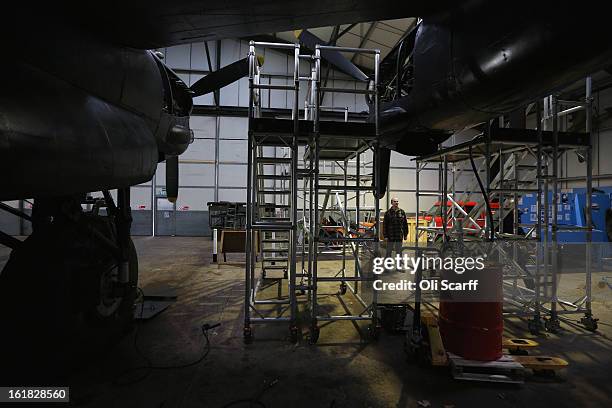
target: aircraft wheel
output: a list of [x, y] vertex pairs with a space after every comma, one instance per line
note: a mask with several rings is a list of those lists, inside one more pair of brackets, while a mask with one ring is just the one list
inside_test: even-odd
[[42, 380], [61, 375], [119, 341], [133, 326], [133, 309], [137, 291], [138, 265], [135, 249], [130, 239], [128, 270], [129, 282], [122, 284], [112, 283], [119, 262], [93, 236], [100, 235], [112, 242], [116, 242], [116, 230], [111, 217], [84, 216], [76, 221], [58, 219], [43, 228], [37, 229], [12, 253], [0, 276], [0, 320], [5, 328], [3, 338], [8, 344], [1, 352], [7, 351], [6, 362], [13, 363], [17, 371], [29, 366], [24, 378], [30, 378], [36, 372]]

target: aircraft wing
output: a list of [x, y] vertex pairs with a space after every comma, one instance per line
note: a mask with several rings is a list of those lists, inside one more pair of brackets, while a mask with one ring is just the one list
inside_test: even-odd
[[57, 3], [31, 11], [17, 10], [20, 16], [28, 16], [30, 30], [36, 29], [32, 21], [58, 22], [62, 20], [98, 36], [113, 39], [115, 43], [141, 49], [150, 49], [205, 40], [242, 37], [258, 34], [305, 28], [426, 15], [443, 10], [458, 2], [444, 1], [409, 0], [405, 1], [389, 0], [263, 0], [254, 1], [234, 0], [213, 1], [207, 0], [195, 1], [191, 0], [153, 1], [136, 0], [132, 1], [80, 2], [81, 6], [62, 6]]

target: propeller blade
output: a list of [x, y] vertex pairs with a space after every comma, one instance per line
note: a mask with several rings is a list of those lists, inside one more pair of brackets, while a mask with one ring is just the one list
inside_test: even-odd
[[[364, 73], [354, 64], [338, 51], [330, 50], [321, 50], [321, 57], [341, 71], [360, 81], [364, 81], [368, 80], [368, 76]], [[323, 45], [327, 43], [315, 35], [306, 30], [298, 30], [293, 33], [299, 40], [301, 44], [312, 50], [315, 50], [317, 44]]]
[[179, 185], [179, 167], [178, 156], [166, 156], [166, 195], [169, 202], [175, 203], [177, 199], [178, 195]]
[[[222, 68], [210, 73], [204, 77], [195, 82], [190, 88], [193, 93], [193, 97], [204, 95], [226, 86], [248, 75], [249, 71], [249, 67], [248, 58], [244, 58]], [[257, 55], [257, 59], [260, 66], [263, 64], [263, 57]]]
[[379, 150], [379, 160], [377, 163], [377, 170], [379, 173], [379, 185], [376, 192], [376, 198], [382, 199], [386, 193], [389, 175], [390, 165], [390, 159], [391, 151], [390, 149], [381, 147]]

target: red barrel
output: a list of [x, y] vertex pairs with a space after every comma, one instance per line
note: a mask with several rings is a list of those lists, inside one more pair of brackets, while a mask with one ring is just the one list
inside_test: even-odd
[[502, 313], [503, 289], [502, 270], [501, 266], [488, 266], [483, 269], [470, 271], [458, 276], [452, 272], [444, 276], [455, 282], [463, 282], [473, 279], [478, 279], [478, 293], [456, 293], [450, 292], [450, 297], [441, 294], [439, 314], [439, 327], [445, 350], [469, 360], [490, 361], [499, 359], [502, 355], [503, 318]]

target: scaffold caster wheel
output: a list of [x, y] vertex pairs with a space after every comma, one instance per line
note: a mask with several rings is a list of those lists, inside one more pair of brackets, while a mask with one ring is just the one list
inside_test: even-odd
[[342, 282], [339, 287], [340, 295], [345, 295], [347, 291], [347, 284], [344, 282]]
[[318, 326], [314, 325], [310, 328], [309, 344], [314, 345], [312, 344], [316, 344], [319, 338], [320, 330]]
[[253, 340], [253, 335], [251, 327], [246, 326], [244, 329], [243, 334], [243, 339], [245, 344], [251, 344]]
[[375, 341], [379, 339], [380, 332], [380, 328], [378, 325], [374, 324], [370, 324], [369, 326], [368, 324], [368, 332], [369, 338]]
[[542, 324], [540, 320], [538, 319], [532, 319], [528, 320], [528, 329], [531, 334], [535, 335], [539, 334], [542, 328]]
[[559, 318], [551, 318], [544, 321], [545, 330], [551, 333], [558, 333], [560, 329], [560, 323], [558, 319]]
[[404, 350], [406, 354], [406, 359], [409, 364], [414, 364], [421, 365], [423, 359], [423, 349], [422, 340], [418, 339], [406, 338], [404, 342]]
[[290, 339], [291, 343], [297, 343], [298, 341], [298, 334], [299, 334], [297, 326], [291, 326], [290, 329]]
[[591, 315], [585, 315], [580, 321], [580, 322], [584, 327], [587, 330], [593, 332], [597, 331], [598, 327], [598, 323], [596, 322], [600, 319], [594, 319]]

